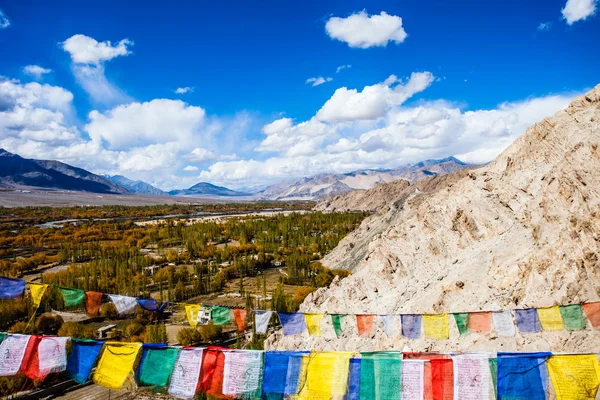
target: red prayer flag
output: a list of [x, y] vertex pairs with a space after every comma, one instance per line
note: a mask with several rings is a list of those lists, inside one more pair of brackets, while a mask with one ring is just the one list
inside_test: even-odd
[[431, 367], [431, 381], [433, 400], [454, 400], [454, 387], [453, 364], [452, 359], [433, 359], [430, 361]]
[[408, 352], [403, 352], [403, 359], [408, 360], [421, 360], [425, 361], [424, 366], [424, 400], [430, 400], [435, 399], [433, 392], [433, 388], [432, 367], [431, 363], [426, 361], [434, 360], [440, 360], [449, 359], [451, 358], [448, 354], [432, 353]]
[[588, 303], [581, 305], [592, 325], [596, 329], [600, 329], [600, 302], [591, 302], [593, 303]]
[[88, 291], [86, 293], [86, 307], [88, 315], [92, 316], [96, 316], [99, 314], [102, 297], [102, 293], [98, 292]]
[[233, 399], [232, 397], [226, 396], [222, 393], [224, 370], [225, 356], [223, 352], [225, 348], [210, 346], [204, 350], [199, 385], [200, 389], [205, 393], [218, 398], [227, 399]]
[[233, 312], [235, 320], [237, 327], [239, 333], [244, 332], [245, 328], [245, 322], [247, 314], [247, 311], [244, 309], [232, 309]]
[[470, 332], [487, 333], [491, 331], [491, 312], [472, 312], [468, 314], [468, 328]]
[[356, 317], [357, 324], [359, 336], [367, 337], [371, 336], [373, 328], [374, 314], [357, 314]]
[[38, 346], [42, 339], [42, 336], [32, 335], [28, 343], [21, 365], [21, 373], [32, 380], [37, 379], [43, 380], [45, 376], [41, 377], [40, 374], [39, 367]]

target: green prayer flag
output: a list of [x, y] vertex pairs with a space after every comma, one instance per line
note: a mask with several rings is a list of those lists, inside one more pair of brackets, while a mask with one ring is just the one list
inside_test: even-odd
[[583, 316], [582, 309], [581, 305], [574, 305], [560, 306], [560, 312], [562, 316], [563, 322], [565, 329], [569, 331], [580, 330], [585, 328], [585, 321]]
[[493, 387], [495, 392], [495, 396], [496, 400], [498, 398], [498, 394], [496, 389], [497, 387], [498, 366], [498, 362], [497, 358], [490, 358], [489, 361], [490, 369], [493, 382]]
[[214, 306], [212, 307], [211, 308], [211, 314], [212, 320], [215, 325], [222, 325], [226, 324], [230, 322], [231, 315], [231, 311], [229, 308], [225, 307], [218, 306]]
[[144, 349], [141, 362], [140, 363], [139, 382], [143, 385], [162, 387], [168, 386], [167, 385], [179, 352], [179, 348], [167, 347], [162, 348], [156, 348]]
[[468, 313], [453, 313], [454, 318], [460, 334], [461, 336], [467, 334], [468, 332]]
[[65, 307], [69, 308], [70, 307], [74, 307], [80, 305], [84, 302], [85, 298], [85, 291], [80, 289], [65, 288], [59, 287], [64, 299]]
[[0, 333], [0, 343], [2, 342], [7, 335], [7, 333], [1, 332]]
[[361, 353], [360, 384], [360, 399], [376, 399], [397, 400], [401, 400], [401, 372], [402, 354], [399, 352], [377, 352], [373, 353]]
[[345, 317], [345, 314], [331, 314], [332, 323], [337, 337], [339, 338], [342, 332], [342, 328], [341, 324], [342, 322], [342, 318]]

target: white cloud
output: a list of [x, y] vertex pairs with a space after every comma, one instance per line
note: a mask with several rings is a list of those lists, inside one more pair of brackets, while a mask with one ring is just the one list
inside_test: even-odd
[[5, 13], [0, 8], [0, 29], [4, 29], [9, 27], [11, 24], [11, 23], [9, 19]]
[[561, 10], [563, 18], [567, 21], [567, 24], [571, 25], [575, 22], [586, 19], [590, 16], [593, 16], [596, 12], [596, 6], [597, 0], [568, 0], [563, 9]]
[[92, 38], [82, 34], [76, 34], [66, 40], [62, 43], [63, 49], [69, 53], [73, 62], [77, 64], [88, 64], [97, 65], [119, 56], [125, 56], [132, 53], [127, 47], [133, 45], [133, 42], [128, 39], [121, 40], [114, 45], [109, 41], [99, 42]]
[[181, 88], [177, 88], [174, 92], [177, 94], [183, 94], [190, 93], [194, 91], [194, 88], [192, 87], [179, 87]]
[[125, 103], [133, 100], [120, 89], [106, 78], [104, 67], [102, 64], [98, 65], [74, 64], [72, 67], [72, 71], [78, 84], [88, 93], [91, 99], [95, 104], [106, 105], [112, 105]]
[[537, 28], [537, 30], [542, 32], [547, 31], [549, 31], [551, 27], [551, 22], [546, 22], [544, 23], [540, 23]]
[[399, 105], [415, 94], [424, 90], [434, 81], [434, 76], [429, 72], [413, 73], [405, 84], [393, 74], [383, 82], [370, 86], [366, 86], [360, 93], [355, 89], [349, 89], [345, 87], [339, 88], [317, 113], [317, 118], [322, 121], [332, 122], [339, 121], [349, 121], [363, 119], [374, 119], [382, 117], [391, 107]]
[[387, 46], [388, 42], [392, 42], [399, 44], [403, 42], [407, 36], [402, 26], [402, 18], [382, 12], [378, 15], [369, 15], [364, 11], [353, 14], [346, 18], [332, 17], [326, 23], [326, 32], [332, 38], [346, 43], [351, 47], [363, 48], [363, 49], [375, 46]]
[[327, 82], [329, 82], [333, 80], [333, 78], [329, 77], [324, 78], [322, 77], [313, 77], [308, 79], [304, 82], [307, 84], [312, 83], [312, 87], [317, 86]]
[[338, 73], [342, 70], [344, 69], [348, 69], [352, 67], [352, 66], [348, 64], [349, 65], [342, 65], [337, 67], [336, 69], [336, 73]]
[[51, 69], [47, 69], [37, 65], [28, 65], [23, 68], [24, 73], [33, 77], [37, 80], [40, 80], [44, 74], [47, 74], [53, 71]]
[[200, 163], [217, 159], [219, 157], [214, 153], [206, 149], [202, 148], [196, 148], [191, 152], [184, 156], [187, 160], [194, 162]]
[[184, 168], [183, 167], [183, 171], [192, 172], [198, 171], [198, 167], [190, 165], [189, 165]]

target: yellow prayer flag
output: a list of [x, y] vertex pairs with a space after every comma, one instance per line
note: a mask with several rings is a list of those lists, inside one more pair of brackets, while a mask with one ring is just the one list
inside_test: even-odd
[[543, 330], [546, 331], [554, 331], [563, 330], [564, 328], [559, 306], [552, 306], [554, 307], [539, 308], [537, 309], [540, 322]]
[[346, 394], [349, 365], [349, 361], [352, 353], [348, 352], [311, 352], [306, 375], [306, 380], [298, 396], [298, 400], [318, 400], [341, 399]]
[[198, 324], [199, 314], [201, 307], [200, 305], [195, 304], [193, 305], [186, 305], [185, 308], [187, 317], [189, 324], [192, 328], [196, 328], [197, 324]]
[[129, 374], [131, 373], [139, 351], [142, 346], [142, 343], [131, 343], [107, 342], [99, 362], [93, 378], [94, 383], [107, 388], [115, 390], [120, 390]]
[[43, 296], [48, 286], [47, 284], [29, 284], [30, 291], [32, 299], [32, 303], [35, 308], [39, 307]]
[[587, 355], [554, 355], [549, 358], [548, 365], [549, 372], [556, 395], [557, 400], [593, 400], [600, 385], [600, 368], [597, 357], [593, 354]]
[[423, 315], [423, 323], [425, 335], [427, 338], [440, 339], [449, 339], [448, 314], [444, 313], [445, 314], [427, 314]]
[[321, 336], [320, 327], [323, 314], [311, 313], [305, 313], [304, 315], [309, 334], [311, 336]]

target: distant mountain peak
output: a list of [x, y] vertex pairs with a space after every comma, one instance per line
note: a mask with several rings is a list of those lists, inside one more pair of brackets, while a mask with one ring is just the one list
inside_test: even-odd
[[143, 181], [139, 180], [135, 181], [128, 178], [122, 175], [103, 175], [108, 179], [126, 188], [132, 192], [138, 194], [142, 195], [163, 196], [167, 196], [167, 193]]
[[212, 196], [225, 197], [236, 197], [247, 196], [250, 194], [241, 192], [235, 191], [225, 187], [219, 186], [206, 182], [200, 182], [187, 189], [181, 190], [173, 190], [169, 192], [170, 195], [179, 196], [185, 196], [189, 197], [200, 196], [207, 196], [214, 197]]

